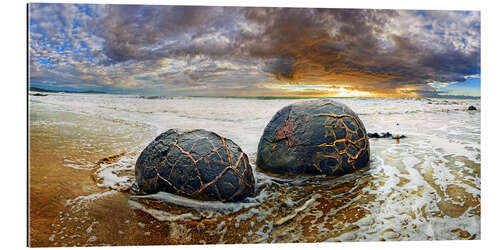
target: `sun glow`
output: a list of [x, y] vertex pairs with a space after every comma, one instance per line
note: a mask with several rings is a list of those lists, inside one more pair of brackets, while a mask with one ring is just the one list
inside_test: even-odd
[[354, 90], [350, 90], [343, 87], [338, 87], [340, 88], [335, 88], [330, 91], [335, 93], [334, 94], [332, 97], [374, 97], [377, 95], [369, 92]]
[[398, 88], [397, 91], [398, 92], [400, 96], [409, 98], [407, 97], [416, 98], [421, 96], [416, 92], [418, 90], [415, 88], [411, 88], [405, 87], [407, 88]]
[[373, 93], [364, 91], [355, 90], [346, 85], [267, 85], [266, 88], [277, 90], [282, 90], [288, 95], [310, 96], [325, 97], [376, 97], [377, 95]]

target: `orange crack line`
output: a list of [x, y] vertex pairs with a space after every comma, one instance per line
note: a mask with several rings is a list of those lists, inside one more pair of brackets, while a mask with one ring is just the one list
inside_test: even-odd
[[[208, 157], [214, 153], [216, 153], [220, 148], [221, 150], [222, 146], [217, 147], [219, 148], [214, 148], [206, 154], [202, 156], [198, 159], [197, 158], [196, 163], [203, 159]], [[222, 157], [218, 157], [221, 159], [222, 159]]]
[[[243, 163], [245, 167], [242, 175], [243, 175], [247, 172], [250, 167], [250, 166], [247, 161], [248, 160], [244, 160], [248, 158], [244, 157], [243, 158]], [[245, 179], [246, 178], [242, 178], [243, 181], [246, 186], [251, 187], [253, 186], [252, 183], [248, 183]], [[252, 178], [250, 179], [253, 179], [253, 173], [250, 173], [249, 175], [251, 174]]]
[[237, 170], [238, 165], [241, 163], [241, 159], [243, 158], [244, 153], [242, 152], [238, 158], [238, 159], [235, 165], [234, 166], [230, 166], [235, 170]]
[[230, 169], [230, 167], [226, 167], [226, 168], [222, 170], [220, 174], [216, 176], [213, 180], [203, 185], [197, 192], [198, 193], [202, 192], [202, 191], [222, 177], [223, 174], [229, 169]]
[[[314, 115], [317, 116], [326, 116], [335, 118], [340, 119], [347, 118], [351, 118], [356, 124], [356, 125], [361, 131], [363, 135], [362, 138], [358, 139], [359, 140], [365, 138], [366, 136], [364, 132], [361, 128], [360, 124], [354, 116], [345, 114], [339, 115], [325, 113], [322, 113]], [[346, 124], [342, 121], [344, 120], [340, 120], [343, 124], [345, 129], [350, 131], [351, 132], [355, 133], [357, 131], [354, 131], [348, 128]], [[365, 145], [364, 149], [366, 149], [366, 142]], [[351, 143], [353, 142], [349, 140]], [[347, 132], [346, 135], [347, 137]]]
[[[217, 154], [221, 160], [223, 159], [219, 152], [217, 151], [223, 147], [221, 146], [220, 146], [216, 148], [212, 141], [208, 138], [207, 137], [208, 142], [212, 145], [213, 151], [213, 152], [217, 153]], [[203, 157], [203, 158], [207, 157], [213, 153], [209, 153], [207, 156]]]
[[194, 162], [192, 163], [196, 163], [196, 160], [192, 157], [190, 153], [186, 151], [180, 146], [176, 143], [174, 143], [174, 147], [175, 146], [184, 154]]
[[[156, 181], [155, 179], [157, 186], [159, 186], [158, 182], [158, 178], [159, 178], [169, 184], [176, 192], [185, 194], [189, 196], [192, 196], [192, 194], [188, 193], [183, 190], [179, 189], [172, 184], [169, 180], [163, 177], [159, 174], [159, 171], [157, 166], [152, 166], [155, 168], [156, 172], [156, 177], [155, 175]], [[173, 167], [172, 168], [173, 170]]]
[[171, 182], [160, 175], [159, 170], [157, 166], [152, 166], [155, 168], [156, 172], [156, 177], [155, 175], [156, 181], [155, 179], [157, 186], [159, 186], [158, 182], [158, 178], [159, 178], [168, 183], [173, 188], [177, 191], [183, 191], [178, 189], [171, 183]]
[[227, 156], [228, 156], [228, 162], [231, 167], [232, 165], [232, 161], [229, 149], [224, 137], [220, 136], [219, 136], [225, 148]]
[[240, 187], [235, 193], [232, 194], [234, 195], [230, 195], [232, 196], [227, 199], [227, 200], [231, 200], [235, 198], [234, 197], [240, 194], [243, 190], [241, 186]]
[[191, 147], [188, 152], [191, 153], [196, 145], [197, 145], [198, 142], [206, 138], [202, 138], [197, 136], [198, 138], [194, 141], [192, 146]]
[[[245, 181], [244, 176], [244, 172], [246, 171], [243, 171], [243, 174], [239, 172], [237, 168], [240, 163], [241, 165], [241, 159], [244, 159], [244, 152], [241, 152], [237, 162], [236, 165], [235, 165], [231, 167], [237, 176], [241, 178], [238, 179], [242, 180], [245, 185], [249, 186], [247, 182]], [[246, 170], [248, 166], [246, 164], [245, 166], [245, 170]], [[244, 160], [243, 161], [244, 163]]]
[[315, 114], [315, 116], [326, 116], [335, 118], [339, 119], [340, 117], [340, 119], [345, 118], [350, 118], [354, 120], [355, 120], [355, 117], [351, 115], [345, 114], [338, 115], [334, 114], [326, 113], [318, 113], [320, 114]]
[[202, 192], [205, 189], [209, 186], [213, 184], [221, 178], [223, 174], [229, 170], [230, 169], [232, 169], [239, 178], [241, 180], [243, 180], [243, 183], [248, 186], [252, 186], [250, 184], [245, 182], [243, 177], [239, 172], [235, 170], [235, 166], [239, 166], [237, 165], [241, 163], [241, 158], [243, 158], [244, 154], [243, 152], [242, 152], [239, 157], [237, 164], [234, 166], [230, 165], [223, 169], [220, 174], [216, 176], [213, 180], [203, 185], [197, 192], [198, 193]]
[[[314, 116], [325, 116], [334, 118], [338, 119], [335, 126], [339, 123], [343, 126], [346, 132], [346, 137], [353, 133], [358, 133], [354, 130], [352, 130], [348, 127], [343, 120], [343, 118], [350, 118], [356, 123], [356, 127], [361, 130], [363, 136], [359, 139], [354, 142], [352, 140], [344, 138], [344, 139], [335, 140], [334, 140], [332, 144], [326, 144], [324, 143], [317, 146], [331, 146], [336, 150], [338, 154], [346, 154], [349, 158], [347, 163], [351, 165], [353, 169], [356, 169], [353, 159], [357, 159], [363, 150], [367, 150], [368, 146], [368, 141], [365, 133], [361, 128], [361, 126], [357, 119], [354, 116], [345, 114], [340, 115], [325, 113], [321, 113]], [[350, 154], [347, 150], [349, 145], [346, 145], [344, 150], [340, 151], [334, 146], [336, 142], [340, 142], [342, 141], [347, 142], [351, 145], [358, 149], [358, 153], [354, 156]], [[355, 143], [364, 139], [367, 141], [362, 148]], [[334, 135], [336, 139], [336, 135], [333, 130], [333, 126], [326, 126], [327, 128], [331, 128]], [[341, 161], [339, 161], [334, 171], [336, 171], [340, 166]], [[334, 157], [337, 159], [339, 158]], [[329, 155], [324, 155], [327, 156]]]
[[345, 139], [341, 139], [333, 141], [332, 144], [330, 144], [324, 143], [317, 146], [322, 147], [336, 147], [336, 145], [335, 144], [339, 142], [346, 142], [350, 144], [346, 146], [346, 148], [350, 145], [351, 145], [357, 148], [357, 149], [361, 149], [362, 148], [355, 143], [359, 140], [353, 141], [349, 139], [343, 138]]
[[[177, 164], [180, 159], [181, 158], [177, 158], [177, 160], [173, 163], [174, 164], [170, 166], [171, 168], [170, 173], [169, 171], [169, 176], [167, 178], [169, 179], [172, 174], [174, 168]], [[177, 145], [177, 143], [180, 137], [183, 133], [177, 133], [176, 131], [177, 135], [176, 140], [172, 143], [175, 145]], [[157, 173], [159, 173], [158, 170]], [[163, 176], [162, 178], [164, 179]]]
[[315, 167], [320, 173], [323, 173], [323, 171], [314, 163], [312, 164], [314, 168]]
[[157, 174], [158, 177], [169, 184], [175, 191], [181, 193], [185, 194], [189, 196], [191, 196], [193, 195], [189, 193], [184, 191], [184, 190], [179, 189], [174, 186], [170, 181], [161, 176], [162, 175]]
[[176, 167], [178, 162], [180, 159], [181, 158], [177, 158], [177, 160], [173, 163], [174, 164], [170, 166], [171, 168], [170, 173], [169, 171], [169, 176], [167, 178], [169, 179], [172, 174], [172, 173], [174, 169], [174, 167]]
[[[197, 140], [193, 143], [192, 147], [189, 152], [185, 151], [181, 146], [177, 144], [177, 140], [175, 143], [174, 141], [174, 146], [175, 146], [184, 154], [190, 158], [195, 166], [196, 167], [194, 167], [197, 173], [197, 177], [200, 182], [201, 185], [203, 185], [203, 180], [202, 182], [201, 174], [196, 166], [197, 160], [195, 160], [193, 156], [192, 156], [190, 152], [194, 148], [195, 144], [201, 139]], [[169, 176], [169, 179], [172, 172], [173, 168], [172, 166], [171, 172]], [[173, 165], [176, 166], [176, 164]], [[176, 162], [177, 164], [177, 161]]]

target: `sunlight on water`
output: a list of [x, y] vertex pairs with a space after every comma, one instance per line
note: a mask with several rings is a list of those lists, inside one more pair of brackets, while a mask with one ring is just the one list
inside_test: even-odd
[[[192, 129], [201, 128], [213, 131], [234, 141], [246, 152], [254, 165], [258, 142], [264, 128], [277, 110], [298, 100], [270, 100], [219, 98], [180, 98], [148, 99], [137, 96], [66, 94], [51, 94], [43, 97], [30, 96], [30, 207], [48, 204], [60, 213], [31, 213], [31, 239], [35, 244], [47, 246], [207, 243], [358, 241], [387, 240], [431, 240], [480, 239], [480, 111], [466, 112], [467, 107], [472, 104], [480, 109], [480, 100], [410, 99], [338, 99], [358, 113], [368, 132], [387, 132], [403, 134], [408, 137], [399, 141], [388, 139], [371, 139], [371, 161], [368, 169], [338, 178], [315, 177], [290, 180], [273, 177], [254, 171], [258, 190], [257, 196], [238, 203], [200, 202], [166, 193], [144, 196], [135, 193], [133, 185], [135, 161], [143, 148], [158, 134], [172, 128]], [[79, 179], [84, 180], [78, 189], [67, 183]], [[54, 171], [47, 182], [45, 171]]]

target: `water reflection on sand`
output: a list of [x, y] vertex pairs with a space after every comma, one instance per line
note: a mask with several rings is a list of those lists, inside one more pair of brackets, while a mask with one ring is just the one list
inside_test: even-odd
[[139, 153], [155, 135], [170, 128], [205, 128], [232, 139], [246, 151], [253, 164], [258, 141], [263, 129], [274, 113], [282, 107], [298, 100], [270, 100], [199, 98], [146, 99], [129, 96], [53, 94], [44, 97], [30, 96], [30, 241], [32, 246], [117, 245], [284, 242], [480, 239], [480, 111], [464, 112], [470, 104], [480, 107], [480, 100], [352, 99], [337, 100], [346, 104], [359, 114], [369, 132], [401, 131], [409, 137], [396, 142], [390, 139], [371, 139], [371, 160], [369, 168], [340, 178], [306, 177], [288, 180], [256, 172], [258, 195], [238, 204], [201, 203], [169, 194], [160, 194], [144, 197], [134, 193], [134, 164]]

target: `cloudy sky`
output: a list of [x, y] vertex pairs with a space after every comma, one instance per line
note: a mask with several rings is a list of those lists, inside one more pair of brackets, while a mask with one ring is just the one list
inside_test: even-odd
[[480, 96], [480, 13], [476, 11], [436, 11], [337, 9], [270, 8], [203, 7], [119, 5], [42, 4], [29, 4], [29, 80], [31, 86], [54, 89], [93, 90], [124, 93], [175, 96], [325, 96], [349, 97], [353, 96], [386, 97]]

